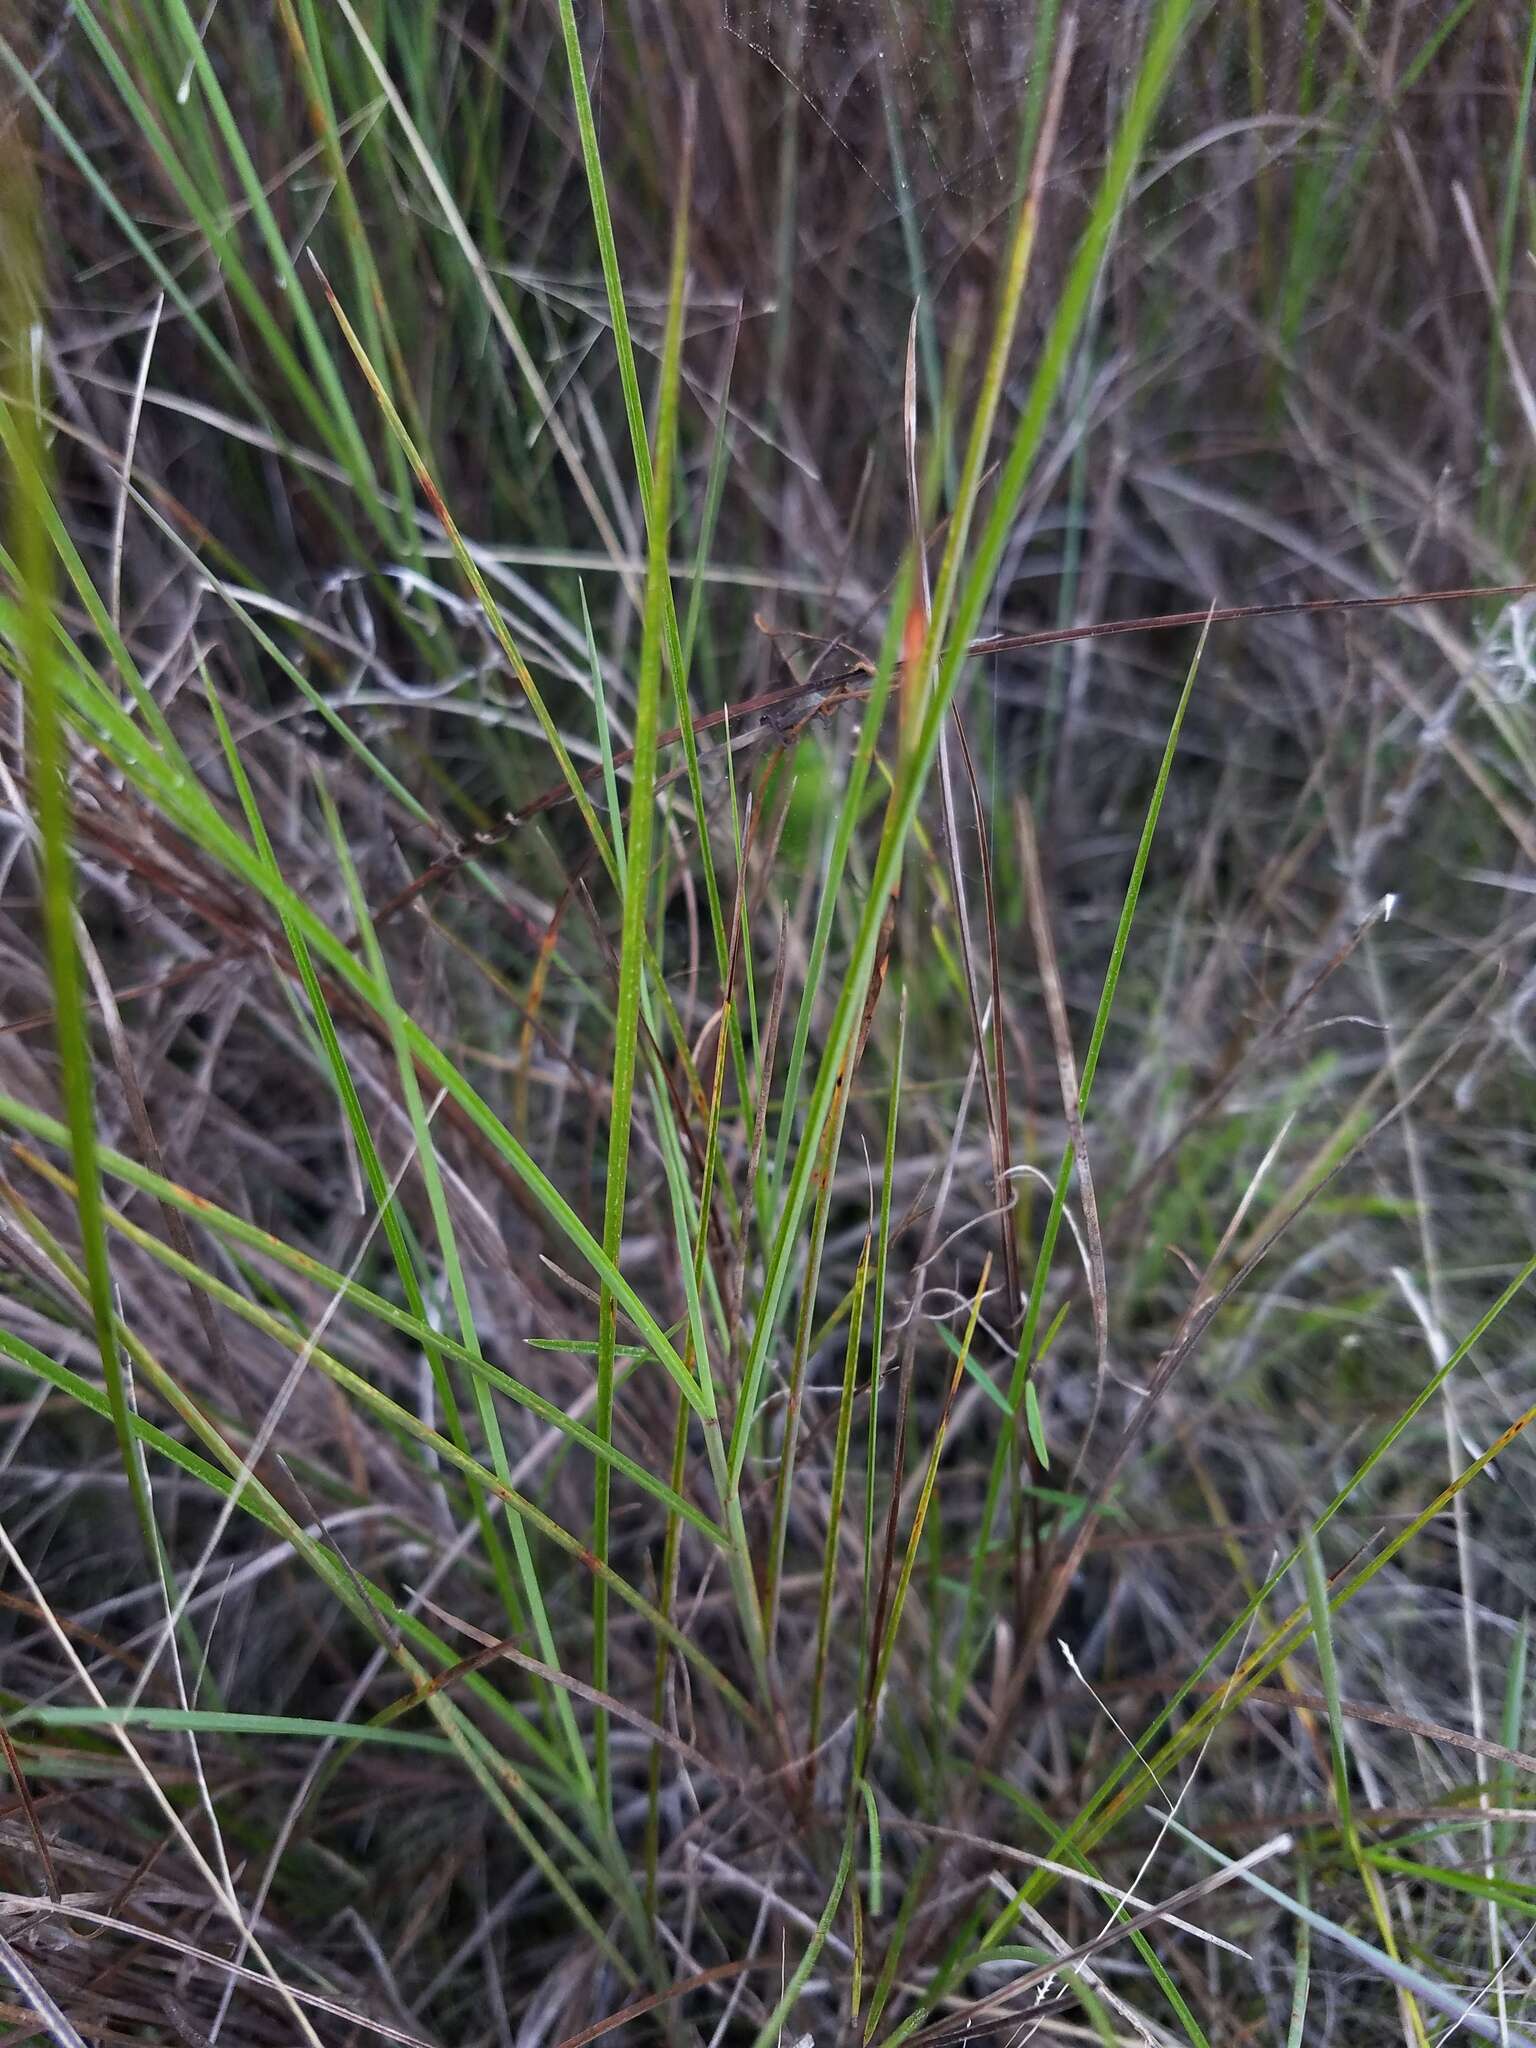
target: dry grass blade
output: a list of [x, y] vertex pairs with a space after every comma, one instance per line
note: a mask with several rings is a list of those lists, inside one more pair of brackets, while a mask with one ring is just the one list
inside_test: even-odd
[[43, 1874], [48, 1897], [57, 1904], [61, 1896], [57, 1872], [47, 1835], [41, 1823], [22, 1763], [9, 1730], [0, 1719], [0, 1747], [21, 1807], [27, 1830], [34, 1845]]
[[989, 826], [975, 764], [958, 706], [954, 714], [954, 726], [970, 793], [987, 940], [990, 991], [991, 1085], [988, 1094], [989, 1125], [993, 1144], [996, 1200], [999, 1208], [1007, 1308], [1006, 1327], [1010, 1337], [1015, 1336], [1024, 1309], [1018, 1236], [1018, 1202], [1014, 1182], [1014, 1160], [1005, 1026], [1002, 1011], [1006, 998]]
[[[1341, 1697], [1337, 1703], [1339, 1713], [1345, 1718], [1454, 1747], [1506, 1765], [1522, 1773], [1536, 1776], [1536, 1756], [1467, 1732], [1395, 1710]], [[1246, 1693], [1245, 1698], [1271, 1705], [1325, 1712], [1328, 1704], [1326, 1696], [1303, 1687], [1274, 1688], [1259, 1685]], [[1212, 1685], [1201, 1689], [1216, 1692], [1229, 1689]]]
[[1078, 1074], [1065, 995], [1052, 933], [1032, 809], [1026, 797], [1020, 796], [1015, 801], [1015, 816], [1028, 914], [1053, 1046], [1065, 1119], [1074, 1160], [1087, 1249], [1087, 1267], [1095, 1342], [1097, 1380], [1094, 1409], [1087, 1432], [1090, 1436], [1102, 1396], [1108, 1365], [1108, 1296], [1104, 1251], [1097, 1201], [1081, 1112]]
[[716, 1965], [679, 1980], [664, 1991], [652, 1994], [565, 2038], [557, 2044], [557, 2048], [587, 2048], [587, 2044], [620, 2027], [694, 1991], [735, 1978], [752, 1971], [775, 1967], [777, 1958], [749, 1957]]
[[29, 2013], [41, 2021], [57, 2048], [87, 2048], [85, 2043], [68, 2018], [38, 1979], [26, 1961], [4, 1936], [0, 1934], [0, 1965], [19, 1994], [26, 2000]]
[[1056, 1955], [1051, 1962], [1021, 1973], [997, 1992], [969, 2004], [957, 2017], [902, 2035], [917, 2048], [937, 2048], [937, 2044], [970, 2036], [978, 2020], [1000, 2018], [1016, 2024], [1027, 2017], [1028, 2007], [1012, 2013], [1013, 2002], [1050, 1980], [1144, 1930], [1166, 1922], [1236, 1878], [1277, 1857], [1289, 1854], [1294, 1844], [1290, 1835], [1281, 1833], [1215, 1873], [1180, 1890], [1160, 1903], [1117, 1921], [1099, 1937]]
[[1511, 387], [1517, 396], [1524, 421], [1532, 442], [1536, 447], [1536, 394], [1516, 348], [1499, 303], [1500, 295], [1464, 185], [1458, 180], [1453, 182], [1452, 193], [1458, 219], [1474, 262], [1480, 284], [1488, 301], [1495, 322], [1499, 345], [1508, 366]]
[[[1367, 597], [1339, 597], [1268, 604], [1253, 603], [1134, 617], [972, 639], [962, 651], [972, 657], [1031, 651], [1087, 641], [1282, 617], [1302, 617], [1520, 598], [1536, 593], [1536, 581], [1501, 585], [1469, 586]], [[696, 736], [728, 724], [741, 730], [760, 720], [781, 725], [798, 709], [823, 719], [869, 695], [872, 663], [862, 658], [857, 666], [825, 677], [743, 698], [719, 710], [694, 715], [687, 730]], [[501, 824], [458, 843], [374, 911], [375, 922], [390, 920], [426, 890], [449, 878], [480, 850], [501, 843], [521, 826], [572, 798], [568, 783], [554, 785], [507, 815]], [[685, 739], [684, 727], [663, 730], [656, 743], [664, 750]], [[600, 762], [576, 772], [583, 785], [596, 786], [604, 771]], [[613, 767], [628, 767], [634, 759], [632, 748], [612, 753]]]
[[1199, 1847], [1225, 1870], [1242, 1877], [1244, 1883], [1329, 1940], [1345, 1948], [1363, 1969], [1393, 1984], [1401, 1998], [1423, 2000], [1448, 2016], [1454, 2022], [1451, 2031], [1462, 2028], [1482, 2039], [1532, 2048], [1536, 2037], [1501, 2027], [1476, 2010], [1476, 1998], [1469, 2001], [1460, 1987], [1450, 1987], [1365, 1942], [1345, 1928], [1255, 1875], [1250, 1864], [1239, 1872], [1238, 1864], [1227, 1862], [1174, 1818], [1169, 1824], [1186, 1841]]
[[[115, 1929], [149, 1945], [163, 1947], [207, 1971], [252, 1986], [268, 1988], [268, 1980], [258, 1971], [246, 1968], [213, 1951], [168, 1935], [164, 1931], [122, 1919], [117, 1912], [101, 1912], [70, 1898], [57, 1909], [61, 1917], [106, 1930]], [[433, 2044], [417, 2033], [355, 2009], [322, 1993], [294, 1988], [293, 1997], [306, 2008], [404, 2048], [433, 2048]], [[41, 1913], [36, 1901], [15, 1895], [0, 1894], [0, 1907], [32, 1916]], [[65, 2031], [55, 2036], [61, 2044], [78, 2043], [80, 2038], [65, 2019]], [[34, 2009], [45, 2014], [58, 2012], [46, 1995]]]

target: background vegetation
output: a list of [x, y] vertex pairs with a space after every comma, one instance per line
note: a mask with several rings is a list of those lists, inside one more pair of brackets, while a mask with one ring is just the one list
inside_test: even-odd
[[[1536, 610], [1520, 594], [1296, 613], [1293, 605], [1518, 584], [1536, 572], [1536, 196], [1530, 130], [1536, 15], [1516, 0], [1135, 0], [1114, 9], [1032, 0], [273, 0], [77, 0], [4, 27], [3, 1014], [0, 1018], [1, 1951], [5, 2042], [482, 2043], [1319, 2042], [1536, 2039], [1528, 1646], [1531, 1522]], [[1053, 641], [1055, 629], [1172, 612], [1184, 627]]]

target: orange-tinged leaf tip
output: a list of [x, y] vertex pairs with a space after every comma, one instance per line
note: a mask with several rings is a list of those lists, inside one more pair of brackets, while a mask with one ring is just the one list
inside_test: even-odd
[[908, 611], [903, 634], [903, 663], [909, 665], [915, 665], [921, 656], [927, 634], [928, 619], [925, 608], [920, 598], [915, 598]]

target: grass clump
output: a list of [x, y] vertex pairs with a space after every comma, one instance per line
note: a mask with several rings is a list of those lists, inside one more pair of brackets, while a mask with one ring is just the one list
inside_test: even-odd
[[78, 5], [4, 30], [4, 1016], [0, 1028], [5, 2021], [15, 2042], [727, 2043], [1533, 2039], [1527, 1686], [1534, 804], [1531, 26], [1508, 0], [1380, 9], [704, 0], [592, 12], [575, 0], [222, 8]]

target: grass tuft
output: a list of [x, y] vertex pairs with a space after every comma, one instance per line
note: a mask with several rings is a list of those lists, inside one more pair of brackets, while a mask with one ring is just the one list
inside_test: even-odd
[[0, 26], [0, 1558], [6, 2039], [554, 2048], [979, 2042], [1536, 2042], [1529, 1651], [1536, 807], [1535, 185], [1529, 167], [1536, 27], [1515, 0], [1299, 7], [923, 0], [277, 4], [79, 3]]

